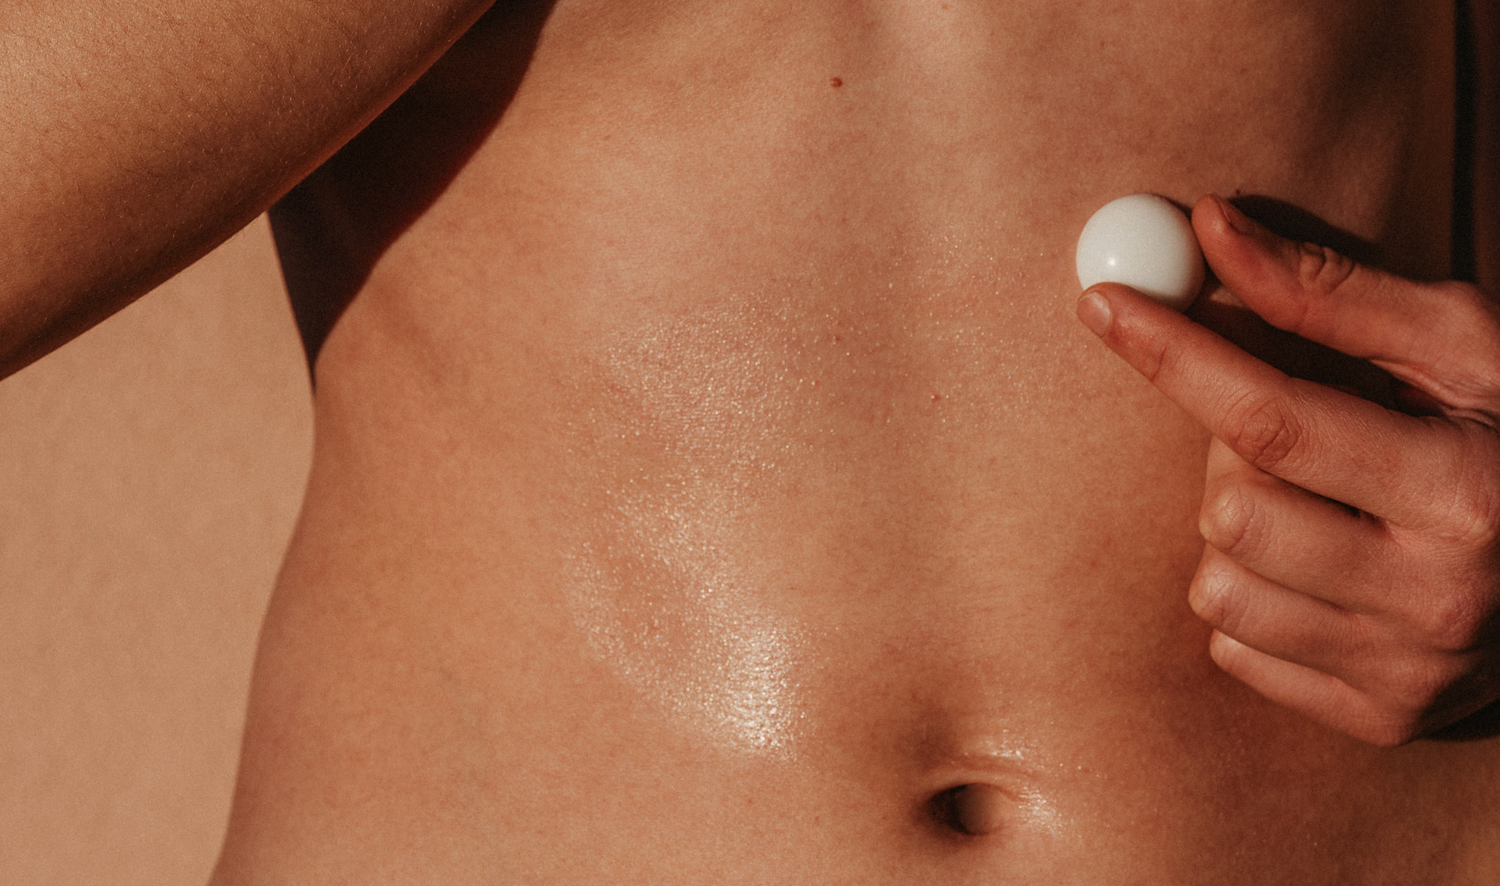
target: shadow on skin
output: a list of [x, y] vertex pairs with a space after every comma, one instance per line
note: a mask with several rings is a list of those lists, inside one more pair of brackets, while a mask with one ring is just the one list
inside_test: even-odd
[[[555, 0], [500, 0], [435, 66], [366, 129], [270, 210], [277, 250], [310, 367], [314, 367], [321, 346], [386, 249], [434, 203], [501, 120], [525, 74]], [[1375, 402], [1395, 409], [1395, 379], [1373, 366], [1272, 327], [1231, 298], [1212, 276], [1189, 315], [1287, 374], [1354, 391]], [[1381, 265], [1378, 247], [1286, 202], [1251, 194], [1232, 200], [1243, 212], [1284, 237], [1326, 245], [1364, 264]], [[974, 834], [998, 827], [997, 813], [986, 790], [946, 792], [934, 800], [932, 814], [955, 832]], [[1499, 702], [1432, 736], [1449, 741], [1500, 736]]]
[[555, 0], [500, 0], [415, 84], [353, 140], [282, 199], [270, 212], [277, 250], [310, 367], [314, 367], [321, 346], [386, 249], [434, 203], [501, 120], [525, 74]]
[[[1223, 288], [1210, 269], [1203, 296], [1187, 311], [1191, 318], [1230, 340], [1249, 353], [1289, 375], [1345, 390], [1391, 409], [1399, 409], [1396, 393], [1399, 384], [1392, 376], [1364, 360], [1355, 358], [1271, 326], [1245, 307]], [[1232, 202], [1247, 215], [1283, 238], [1326, 246], [1362, 264], [1380, 267], [1380, 251], [1377, 245], [1357, 237], [1290, 203], [1255, 195], [1234, 197]]]
[[1010, 800], [1000, 789], [979, 782], [957, 786], [940, 792], [931, 799], [928, 805], [929, 815], [938, 823], [952, 832], [967, 836], [986, 836], [1000, 831], [1003, 827], [1005, 812]]
[[1438, 741], [1472, 741], [1492, 738], [1500, 736], [1500, 701], [1497, 701], [1457, 722], [1431, 734], [1427, 738]]
[[[1375, 366], [1274, 328], [1227, 295], [1216, 279], [1210, 278], [1202, 298], [1189, 311], [1192, 317], [1268, 363], [1293, 376], [1343, 388], [1392, 409], [1400, 409], [1395, 396], [1400, 382]], [[1379, 267], [1382, 259], [1378, 246], [1331, 225], [1311, 213], [1279, 200], [1258, 196], [1235, 197], [1232, 202], [1246, 214], [1274, 232], [1289, 239], [1327, 246], [1363, 264]], [[1427, 737], [1435, 741], [1469, 741], [1500, 737], [1500, 702], [1496, 702]]]

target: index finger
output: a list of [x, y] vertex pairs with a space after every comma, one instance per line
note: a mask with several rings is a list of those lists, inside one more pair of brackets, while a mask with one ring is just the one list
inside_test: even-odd
[[1101, 284], [1090, 289], [1079, 302], [1079, 316], [1114, 351], [1246, 461], [1297, 486], [1397, 523], [1420, 521], [1436, 478], [1454, 476], [1459, 467], [1456, 447], [1445, 445], [1441, 428], [1425, 420], [1389, 411], [1371, 402], [1310, 381], [1294, 378], [1255, 358], [1207, 328], [1119, 284]]

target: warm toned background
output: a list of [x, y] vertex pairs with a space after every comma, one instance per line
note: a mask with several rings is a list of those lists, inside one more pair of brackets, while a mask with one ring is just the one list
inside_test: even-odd
[[226, 819], [256, 630], [300, 500], [312, 440], [308, 381], [263, 219], [184, 274], [64, 349], [0, 384], [0, 885], [202, 886], [210, 871]]

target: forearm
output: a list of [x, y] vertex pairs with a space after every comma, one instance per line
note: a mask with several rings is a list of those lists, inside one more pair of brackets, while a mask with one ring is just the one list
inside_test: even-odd
[[60, 0], [12, 3], [0, 18], [0, 368], [7, 375], [83, 330], [189, 263], [253, 218], [369, 121], [408, 85], [490, 5], [491, 0], [145, 0], [108, 4]]

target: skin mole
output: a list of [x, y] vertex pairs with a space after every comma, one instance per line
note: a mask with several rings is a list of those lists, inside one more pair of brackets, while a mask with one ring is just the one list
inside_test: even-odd
[[935, 795], [930, 805], [933, 816], [946, 827], [963, 834], [977, 836], [994, 833], [1001, 828], [1007, 797], [1002, 791], [990, 785], [971, 783], [947, 789]]

